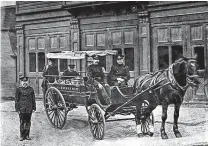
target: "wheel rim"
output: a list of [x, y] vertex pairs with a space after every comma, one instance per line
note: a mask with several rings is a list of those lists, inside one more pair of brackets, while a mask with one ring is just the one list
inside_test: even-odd
[[47, 91], [45, 95], [45, 108], [46, 114], [48, 118], [49, 121], [53, 127], [61, 129], [63, 128], [66, 122], [67, 116], [67, 114], [66, 105], [63, 97], [59, 90], [53, 87], [50, 87]]
[[91, 131], [92, 134], [95, 139], [102, 140], [104, 138], [104, 134], [105, 120], [104, 116], [101, 109], [97, 104], [94, 104], [90, 106], [88, 119]]

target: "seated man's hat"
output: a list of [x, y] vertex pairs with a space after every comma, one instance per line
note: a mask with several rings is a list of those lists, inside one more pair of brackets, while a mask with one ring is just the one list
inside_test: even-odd
[[124, 55], [120, 54], [118, 54], [117, 57], [117, 59], [123, 59], [124, 57]]
[[95, 55], [92, 55], [93, 60], [99, 60], [99, 56]]
[[22, 76], [18, 79], [21, 81], [28, 81], [29, 77], [26, 77]]
[[50, 58], [48, 60], [54, 63], [56, 61], [54, 59]]
[[70, 68], [74, 68], [76, 66], [74, 64], [70, 64], [68, 65]]

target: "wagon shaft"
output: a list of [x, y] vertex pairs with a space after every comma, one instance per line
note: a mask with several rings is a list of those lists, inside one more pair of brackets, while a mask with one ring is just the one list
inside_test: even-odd
[[[108, 113], [105, 117], [107, 119], [111, 116], [115, 115], [117, 111], [118, 111], [124, 107], [125, 106], [129, 104], [133, 101], [137, 99], [147, 92], [149, 92], [151, 90], [155, 90], [154, 87], [155, 87], [161, 83], [163, 80], [164, 82], [164, 79], [158, 82], [154, 85], [150, 87], [138, 94], [137, 94], [132, 98], [131, 99], [120, 106], [113, 111]], [[155, 89], [159, 89], [165, 86], [160, 86]], [[170, 84], [169, 82], [168, 84]]]

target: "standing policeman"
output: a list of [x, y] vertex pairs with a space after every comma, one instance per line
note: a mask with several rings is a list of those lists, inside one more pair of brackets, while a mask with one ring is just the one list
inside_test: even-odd
[[18, 112], [20, 120], [20, 141], [23, 141], [24, 139], [28, 140], [32, 140], [31, 139], [29, 136], [31, 124], [31, 120], [32, 112], [33, 112], [37, 109], [36, 108], [35, 96], [33, 88], [28, 85], [28, 77], [20, 77], [21, 84], [20, 85], [16, 90], [15, 99], [15, 110]]

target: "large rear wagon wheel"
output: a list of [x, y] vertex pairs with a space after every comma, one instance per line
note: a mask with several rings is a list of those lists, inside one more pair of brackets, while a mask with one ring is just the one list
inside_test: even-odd
[[67, 118], [67, 110], [65, 101], [61, 93], [58, 89], [54, 87], [50, 87], [46, 92], [44, 100], [46, 114], [48, 118], [49, 121], [53, 127], [61, 129], [63, 128], [66, 122]]
[[102, 140], [104, 138], [105, 120], [103, 112], [102, 114], [102, 109], [96, 104], [92, 104], [89, 109], [88, 114], [88, 121], [90, 126], [91, 132], [94, 138], [98, 140]]

